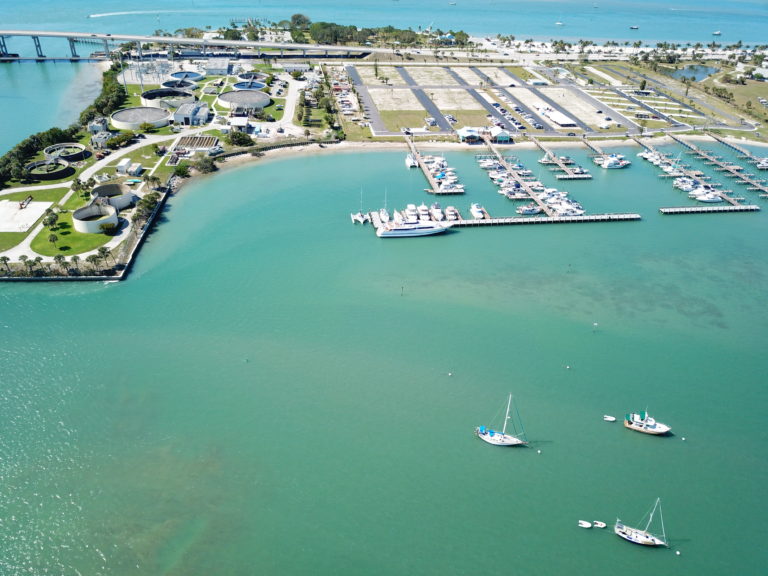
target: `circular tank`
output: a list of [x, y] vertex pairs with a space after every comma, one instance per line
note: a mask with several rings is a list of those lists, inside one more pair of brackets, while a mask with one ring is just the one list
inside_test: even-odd
[[111, 123], [115, 128], [123, 130], [137, 130], [142, 124], [147, 123], [151, 124], [155, 127], [160, 127], [168, 125], [170, 121], [171, 115], [168, 111], [157, 107], [134, 107], [117, 111], [111, 115]]
[[204, 75], [198, 72], [189, 71], [185, 71], [181, 70], [170, 74], [170, 77], [176, 80], [186, 80], [192, 82], [197, 82], [201, 81], [204, 77]]
[[260, 90], [266, 86], [265, 83], [252, 80], [238, 82], [233, 85], [234, 89], [238, 91], [245, 90]]
[[195, 101], [195, 95], [188, 91], [176, 88], [161, 88], [144, 91], [141, 96], [141, 102], [143, 106], [170, 109], [178, 108], [181, 104]]
[[228, 108], [232, 108], [238, 106], [250, 109], [260, 110], [269, 105], [271, 101], [270, 97], [263, 92], [255, 90], [241, 90], [239, 91], [231, 91], [223, 93], [218, 97], [219, 103]]
[[187, 80], [177, 79], [165, 80], [161, 85], [164, 88], [173, 88], [187, 90], [193, 90], [197, 88], [197, 83]]
[[239, 82], [262, 81], [266, 79], [267, 75], [263, 73], [257, 72], [243, 72], [237, 76], [237, 81]]
[[80, 143], [72, 142], [70, 143], [61, 143], [50, 146], [44, 149], [44, 156], [49, 160], [56, 158], [64, 160], [68, 162], [83, 160], [86, 156], [86, 147]]
[[118, 210], [124, 209], [132, 204], [134, 195], [131, 189], [122, 184], [113, 183], [96, 186], [91, 193], [92, 198], [96, 199], [101, 198]]
[[76, 171], [71, 167], [67, 161], [56, 157], [48, 160], [38, 161], [30, 163], [25, 166], [25, 170], [30, 178], [37, 180], [58, 180], [69, 176]]
[[102, 224], [118, 224], [117, 210], [112, 206], [108, 204], [104, 205], [99, 203], [95, 203], [86, 207], [75, 210], [72, 214], [73, 225], [76, 231], [83, 233], [103, 233]]

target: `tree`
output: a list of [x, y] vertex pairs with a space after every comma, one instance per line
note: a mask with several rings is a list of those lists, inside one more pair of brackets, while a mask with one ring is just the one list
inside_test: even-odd
[[190, 175], [189, 164], [182, 162], [175, 167], [173, 172], [175, 176], [182, 178], [188, 178]]
[[226, 136], [226, 141], [229, 145], [241, 147], [245, 147], [253, 145], [253, 141], [250, 136], [246, 133], [238, 131], [232, 131]]
[[73, 255], [70, 260], [75, 266], [79, 271], [79, 265], [80, 257], [77, 255]]
[[61, 270], [64, 270], [64, 264], [66, 260], [65, 256], [61, 254], [56, 254], [54, 257], [54, 261]]
[[155, 131], [155, 127], [152, 123], [146, 122], [139, 124], [139, 129], [141, 132], [148, 133], [152, 133]]
[[10, 259], [8, 256], [0, 256], [0, 263], [1, 263], [5, 266], [8, 271], [10, 271], [9, 263]]
[[48, 237], [48, 241], [55, 246], [58, 240], [58, 236], [55, 234], [51, 233]]
[[86, 257], [86, 261], [90, 264], [93, 269], [95, 270], [98, 263], [100, 259], [96, 254], [92, 254]]
[[107, 257], [112, 257], [110, 250], [105, 246], [103, 246], [98, 248], [98, 253], [99, 257], [103, 259], [106, 263]]
[[204, 174], [212, 173], [218, 169], [215, 163], [213, 158], [204, 154], [200, 153], [197, 157], [193, 165], [194, 165], [195, 169]]
[[291, 16], [290, 24], [292, 28], [304, 29], [308, 28], [312, 21], [306, 16], [302, 14], [295, 14]]

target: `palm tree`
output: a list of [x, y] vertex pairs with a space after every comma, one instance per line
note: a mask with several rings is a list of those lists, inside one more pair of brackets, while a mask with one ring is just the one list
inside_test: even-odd
[[19, 261], [23, 263], [24, 263], [28, 260], [28, 256], [24, 254], [23, 254], [19, 256]]
[[8, 271], [10, 271], [9, 263], [10, 259], [8, 256], [0, 256], [0, 263], [1, 263], [5, 266]]
[[40, 256], [36, 256], [38, 257], [35, 257], [33, 262], [37, 265], [42, 268], [42, 266], [43, 258]]
[[57, 265], [63, 272], [64, 268], [64, 264], [66, 260], [65, 256], [61, 254], [57, 254], [53, 257], [54, 261]]
[[79, 264], [80, 258], [78, 255], [74, 255], [71, 257], [71, 261], [75, 266], [79, 271]]
[[48, 237], [48, 241], [54, 245], [55, 247], [58, 240], [58, 236], [55, 234], [51, 233]]
[[98, 255], [94, 254], [92, 254], [88, 256], [87, 255], [86, 260], [91, 266], [95, 271], [96, 267], [96, 266], [100, 259]]
[[103, 259], [106, 262], [107, 257], [112, 257], [111, 253], [108, 247], [103, 246], [98, 248], [98, 253], [99, 257]]

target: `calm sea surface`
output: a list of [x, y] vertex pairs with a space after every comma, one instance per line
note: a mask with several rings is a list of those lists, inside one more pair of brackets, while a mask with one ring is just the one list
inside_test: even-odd
[[[768, 267], [766, 213], [662, 217], [657, 208], [690, 202], [626, 147], [635, 163], [626, 171], [597, 171], [593, 182], [558, 183], [535, 162], [540, 153], [522, 150], [518, 156], [546, 183], [567, 190], [591, 212], [640, 212], [642, 222], [460, 230], [442, 237], [385, 241], [348, 219], [362, 201], [366, 209], [430, 201], [421, 174], [403, 167], [403, 153], [351, 153], [269, 160], [192, 182], [170, 202], [162, 224], [146, 244], [129, 281], [117, 284], [0, 285], [0, 483], [0, 574], [122, 575], [419, 574], [613, 575], [624, 569], [685, 576], [762, 575], [765, 565], [766, 404]], [[304, 3], [301, 10], [315, 20], [460, 28], [488, 34], [507, 18], [515, 35], [535, 8], [542, 14], [527, 30], [544, 38], [549, 20], [571, 24], [572, 13], [628, 11], [640, 25], [659, 15], [659, 34], [681, 10], [689, 10], [691, 39], [741, 19], [747, 32], [766, 11], [764, 2], [678, 2], [679, 10], [645, 3], [475, 3], [401, 2], [359, 3], [342, 13], [337, 3]], [[277, 2], [163, 3], [163, 13], [135, 14], [158, 5], [138, 0], [128, 14], [85, 18], [96, 11], [90, 2], [15, 4], [1, 7], [3, 27], [148, 32], [253, 15], [276, 19], [289, 16]], [[33, 65], [0, 66], [0, 98], [6, 103], [12, 85], [29, 86], [66, 126], [79, 112], [57, 115], [88, 66]], [[638, 522], [659, 496], [673, 551], [634, 547], [605, 530], [579, 530], [577, 519]], [[463, 213], [476, 200], [494, 215], [511, 215], [516, 205], [498, 195], [469, 152], [447, 155], [470, 192], [453, 200]], [[507, 393], [514, 393], [532, 448], [496, 449], [472, 437], [474, 425], [498, 425]], [[644, 408], [674, 428], [670, 438], [645, 437], [601, 419]], [[34, 130], [4, 124], [0, 149], [51, 125], [48, 119]], [[38, 121], [27, 98], [15, 98], [14, 116]], [[585, 166], [591, 166], [585, 150], [561, 149]], [[126, 12], [124, 4], [105, 1], [97, 12]], [[722, 146], [706, 145], [728, 159], [739, 159]], [[736, 189], [709, 166], [693, 164]], [[739, 190], [750, 202], [763, 203], [753, 192]], [[440, 23], [454, 9], [462, 19]]]
[[[766, 397], [764, 344], [768, 333], [763, 297], [768, 289], [765, 214], [663, 217], [656, 209], [688, 201], [639, 159], [626, 171], [597, 172], [595, 181], [562, 185], [590, 211], [639, 211], [642, 222], [460, 230], [438, 238], [380, 241], [369, 228], [349, 223], [362, 193], [366, 208], [427, 201], [422, 176], [403, 167], [403, 153], [342, 154], [263, 161], [194, 182], [174, 198], [128, 281], [120, 284], [0, 285], [3, 375], [0, 448], [2, 573], [182, 575], [239, 574], [613, 574], [623, 566], [641, 566], [652, 573], [685, 575], [760, 574], [765, 564]], [[663, 499], [665, 524], [675, 552], [634, 547], [607, 531], [578, 529], [577, 519], [638, 522], [658, 495]], [[473, 426], [498, 423], [506, 396], [513, 392], [533, 447], [499, 450], [472, 437]], [[499, 196], [468, 152], [448, 155], [471, 192], [455, 201], [461, 211], [478, 200], [494, 215], [512, 215], [514, 204]], [[675, 431], [670, 438], [648, 437], [602, 421], [602, 415], [647, 408]], [[519, 159], [536, 170], [537, 152], [523, 151]], [[586, 166], [586, 151], [568, 151]]]

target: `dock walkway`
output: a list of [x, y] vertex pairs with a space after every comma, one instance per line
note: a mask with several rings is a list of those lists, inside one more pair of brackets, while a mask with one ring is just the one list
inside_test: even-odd
[[683, 214], [708, 213], [737, 212], [752, 212], [761, 210], [760, 206], [754, 205], [732, 205], [728, 206], [692, 206], [672, 207], [660, 208], [659, 213], [670, 215]]
[[588, 172], [584, 173], [577, 173], [569, 165], [540, 142], [535, 136], [528, 134], [529, 139], [537, 145], [545, 154], [563, 173], [555, 176], [559, 180], [583, 180], [592, 179], [592, 175]]
[[547, 204], [540, 199], [531, 186], [530, 181], [521, 175], [511, 166], [507, 160], [499, 151], [487, 135], [483, 135], [484, 141], [497, 160], [505, 169], [512, 178], [519, 183], [521, 188], [528, 197], [535, 202], [540, 209], [549, 217], [553, 217], [553, 211]]
[[461, 189], [450, 188], [446, 190], [442, 189], [437, 181], [432, 174], [428, 166], [424, 161], [422, 156], [416, 147], [412, 139], [407, 134], [404, 138], [409, 148], [412, 155], [417, 162], [428, 182], [430, 187], [427, 191], [428, 192], [435, 195], [464, 194], [463, 188]]
[[[707, 150], [702, 149], [691, 143], [687, 142], [672, 134], [668, 134], [673, 140], [686, 147], [690, 150], [697, 156], [716, 166], [719, 171], [724, 172], [738, 179], [740, 182], [749, 186], [749, 190], [757, 191], [764, 194], [768, 192], [768, 186], [764, 180], [756, 178], [749, 174], [744, 173], [742, 167], [734, 165], [724, 161]], [[723, 195], [724, 199], [728, 200], [727, 196]]]

